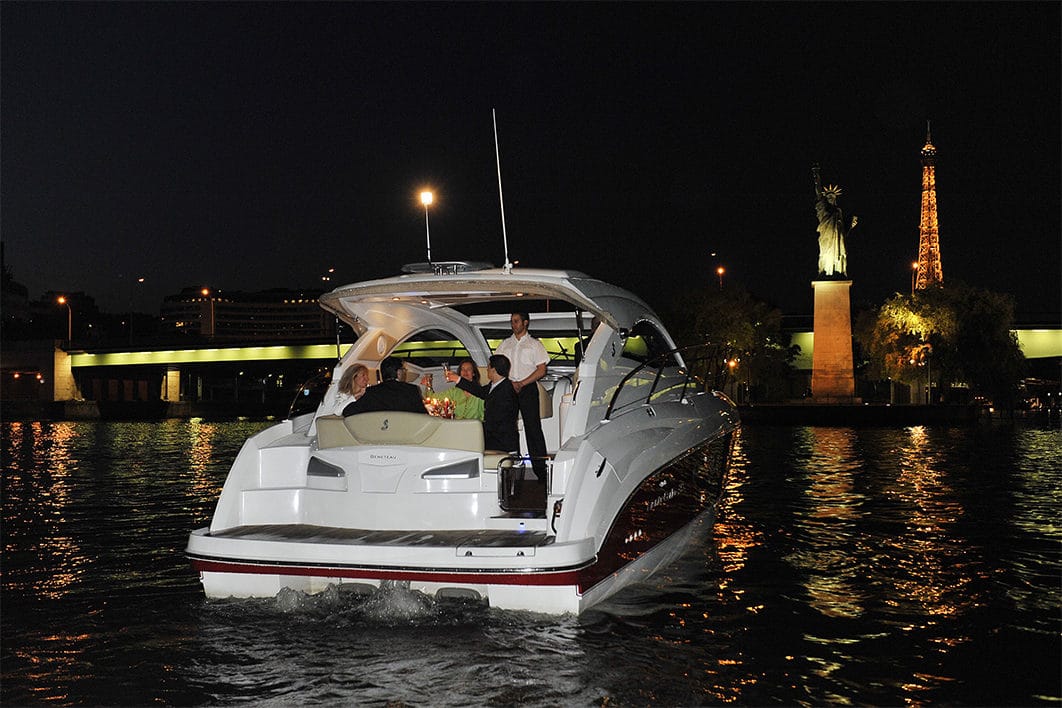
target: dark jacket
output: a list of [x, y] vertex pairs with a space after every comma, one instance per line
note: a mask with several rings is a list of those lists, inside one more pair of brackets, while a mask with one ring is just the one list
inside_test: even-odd
[[390, 380], [367, 388], [362, 397], [346, 406], [343, 411], [343, 416], [351, 416], [359, 413], [379, 411], [406, 411], [427, 414], [419, 389], [416, 385]]
[[519, 406], [517, 396], [511, 381], [507, 378], [499, 382], [492, 392], [489, 383], [483, 386], [470, 382], [462, 378], [455, 384], [460, 388], [484, 400], [484, 446], [486, 450], [495, 450], [509, 452], [519, 450], [519, 436], [517, 428], [517, 418], [519, 414]]

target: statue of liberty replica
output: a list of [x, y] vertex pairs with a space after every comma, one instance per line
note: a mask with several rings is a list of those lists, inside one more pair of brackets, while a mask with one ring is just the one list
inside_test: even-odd
[[811, 389], [815, 402], [825, 404], [850, 404], [859, 402], [855, 397], [851, 322], [850, 289], [852, 281], [847, 279], [847, 256], [845, 238], [858, 223], [855, 215], [847, 222], [837, 201], [842, 189], [836, 185], [822, 186], [818, 164], [812, 169], [815, 194], [815, 211], [818, 221], [817, 227], [819, 248], [818, 277], [812, 284], [814, 291], [814, 340]]
[[835, 185], [822, 186], [818, 164], [812, 169], [816, 202], [815, 209], [819, 223], [817, 228], [819, 248], [818, 273], [831, 277], [847, 275], [847, 255], [845, 243], [846, 235], [858, 224], [858, 217], [852, 216], [849, 226], [845, 224], [843, 213], [837, 202], [842, 191], [840, 187]]

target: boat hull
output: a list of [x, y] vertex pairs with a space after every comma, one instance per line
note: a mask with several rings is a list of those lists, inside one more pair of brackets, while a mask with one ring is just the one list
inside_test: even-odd
[[208, 597], [273, 597], [284, 587], [315, 594], [333, 584], [368, 592], [387, 581], [409, 582], [410, 588], [435, 596], [486, 600], [493, 607], [558, 614], [582, 612], [629, 584], [647, 577], [681, 553], [693, 533], [710, 526], [721, 491], [731, 439], [728, 433], [683, 453], [641, 480], [613, 519], [600, 544], [590, 537], [561, 544], [543, 532], [461, 531], [440, 532], [331, 529], [302, 525], [240, 527], [212, 534], [208, 527], [194, 531], [186, 550]]
[[[610, 572], [604, 572], [604, 564], [595, 562], [584, 568], [547, 572], [531, 570], [520, 572], [471, 572], [418, 569], [389, 570], [352, 566], [313, 566], [264, 562], [219, 561], [191, 555], [192, 567], [198, 571], [207, 598], [271, 598], [286, 588], [312, 594], [323, 592], [331, 586], [360, 594], [371, 594], [387, 581], [408, 583], [410, 589], [438, 598], [483, 601], [498, 609], [531, 611], [549, 614], [582, 613], [633, 583], [643, 581], [676, 560], [696, 538], [709, 534], [714, 518], [714, 509], [707, 509], [672, 535]], [[200, 529], [195, 533], [203, 535], [208, 529]]]

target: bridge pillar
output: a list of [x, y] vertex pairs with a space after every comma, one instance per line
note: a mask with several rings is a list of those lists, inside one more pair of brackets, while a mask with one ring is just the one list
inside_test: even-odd
[[52, 401], [63, 401], [82, 400], [83, 397], [73, 374], [70, 354], [56, 345], [54, 349], [52, 378], [53, 390]]
[[180, 383], [180, 372], [179, 367], [173, 366], [167, 366], [166, 370], [162, 378], [161, 383], [160, 399], [169, 402], [177, 402], [181, 400]]

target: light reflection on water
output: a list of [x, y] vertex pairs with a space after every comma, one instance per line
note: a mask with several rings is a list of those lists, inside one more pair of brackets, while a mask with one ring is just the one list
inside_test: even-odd
[[536, 705], [847, 704], [1021, 704], [1060, 701], [1059, 503], [1062, 499], [1061, 442], [1056, 431], [990, 426], [963, 429], [748, 427], [738, 436], [725, 498], [713, 527], [703, 525], [698, 540], [677, 563], [580, 617], [557, 618], [442, 602], [399, 592], [365, 599], [334, 591], [312, 598], [293, 593], [258, 601], [206, 601], [181, 552], [189, 530], [207, 524], [230, 462], [247, 436], [265, 423], [190, 421], [151, 423], [3, 423], [2, 703], [221, 704], [240, 702], [441, 705], [524, 704]]

